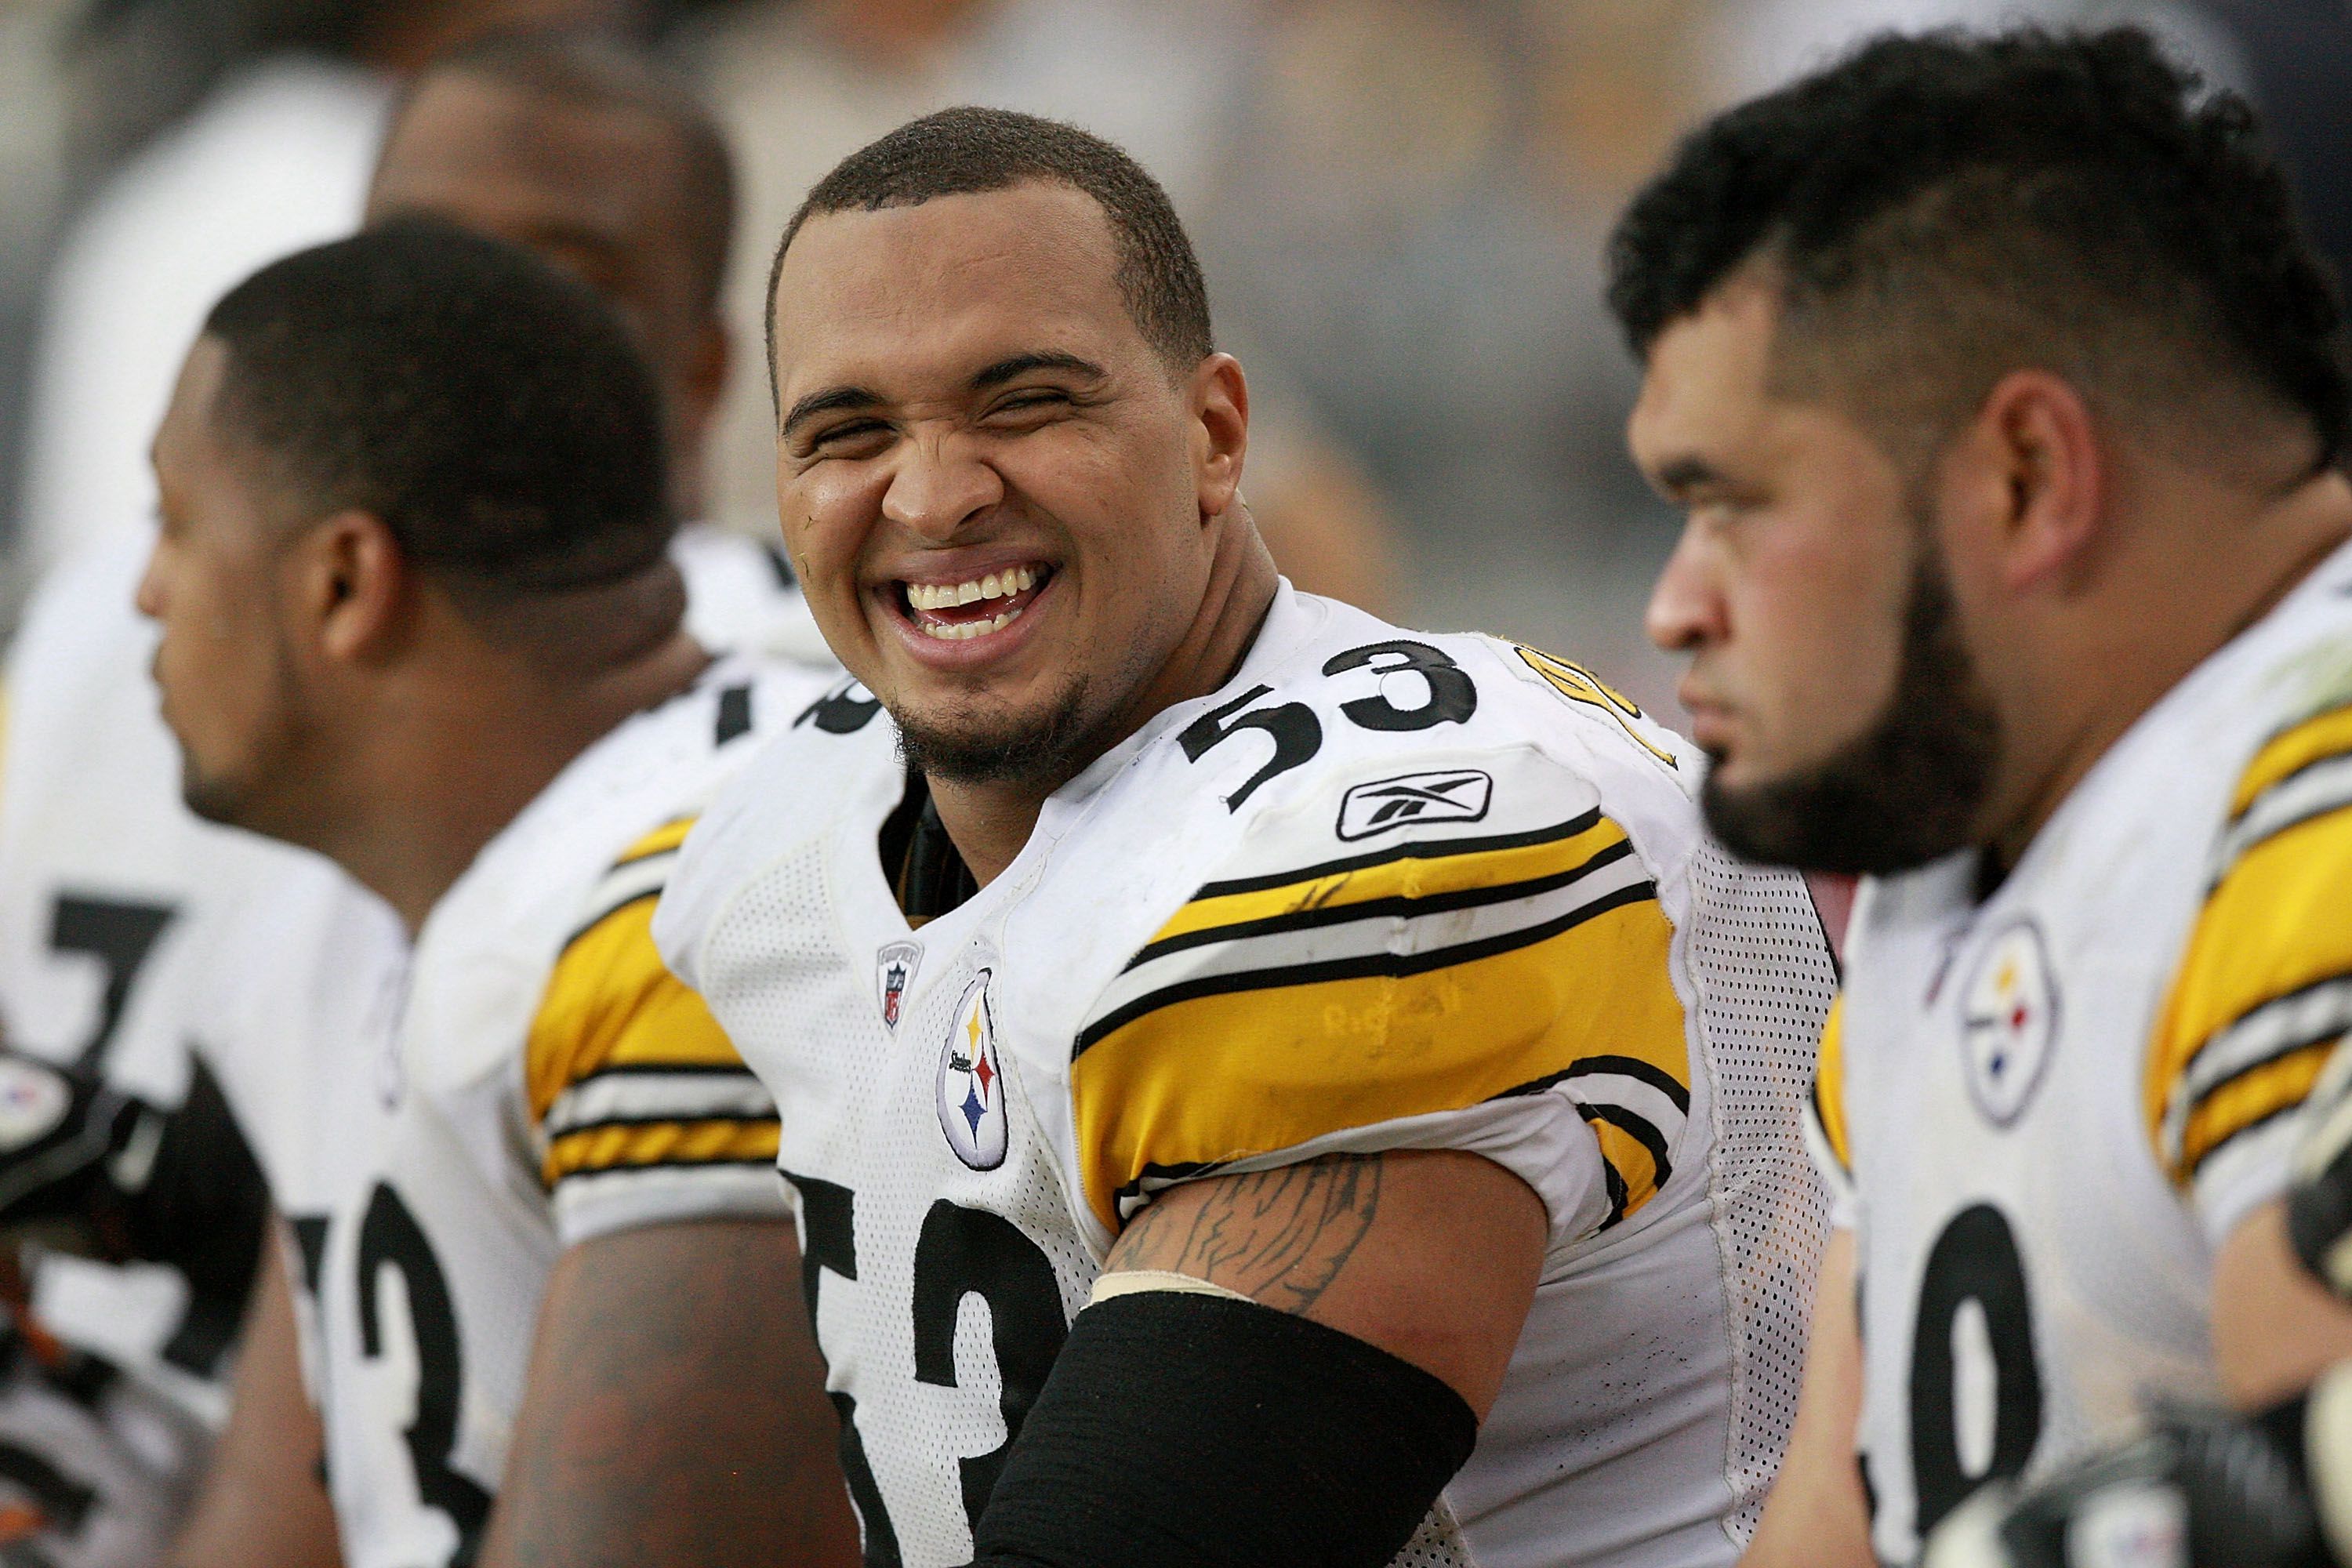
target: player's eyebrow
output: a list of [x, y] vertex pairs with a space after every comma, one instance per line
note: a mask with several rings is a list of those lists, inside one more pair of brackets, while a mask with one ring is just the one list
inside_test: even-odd
[[818, 416], [834, 412], [878, 406], [885, 401], [879, 394], [863, 386], [841, 385], [811, 394], [796, 401], [780, 424], [779, 434], [787, 437], [799, 426]]
[[1072, 353], [1058, 352], [1041, 351], [1013, 354], [988, 365], [973, 375], [970, 384], [974, 391], [986, 391], [1035, 370], [1062, 370], [1097, 381], [1104, 379], [1107, 374], [1100, 365]]

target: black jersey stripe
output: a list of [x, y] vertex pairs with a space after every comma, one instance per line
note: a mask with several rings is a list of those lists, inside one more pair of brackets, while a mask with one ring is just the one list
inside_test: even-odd
[[1072, 1060], [1128, 1024], [1167, 1006], [1205, 996], [1257, 990], [1288, 989], [1328, 982], [1364, 978], [1401, 979], [1470, 963], [1538, 943], [1618, 909], [1657, 900], [1656, 885], [1646, 880], [1612, 890], [1551, 920], [1470, 942], [1413, 953], [1379, 952], [1286, 967], [1194, 977], [1150, 992], [1083, 1028], [1074, 1044]]
[[1349, 903], [1324, 905], [1223, 926], [1208, 927], [1152, 942], [1138, 952], [1121, 973], [1130, 972], [1167, 954], [1197, 947], [1392, 917], [1411, 918], [1505, 903], [1558, 890], [1633, 854], [1630, 840], [1621, 839], [1601, 847], [1578, 866], [1525, 880], [1414, 896], [1398, 896]]

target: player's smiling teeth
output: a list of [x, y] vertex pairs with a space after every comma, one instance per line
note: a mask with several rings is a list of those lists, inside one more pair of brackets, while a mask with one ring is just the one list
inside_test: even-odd
[[953, 584], [907, 584], [907, 594], [909, 605], [918, 611], [950, 608], [968, 604], [1007, 596], [1031, 589], [1045, 574], [1044, 568], [1015, 567]]
[[[948, 584], [901, 584], [907, 608], [914, 626], [929, 638], [944, 641], [970, 640], [1003, 629], [1024, 612], [1037, 590], [1052, 576], [1052, 567], [1044, 563], [1002, 568], [966, 581]], [[988, 615], [984, 607], [992, 601], [1006, 601], [994, 616]]]

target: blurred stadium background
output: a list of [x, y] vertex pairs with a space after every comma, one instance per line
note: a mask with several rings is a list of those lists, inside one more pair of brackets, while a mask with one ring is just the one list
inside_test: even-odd
[[[0, 0], [0, 618], [46, 563], [106, 531], [142, 527], [152, 505], [143, 448], [180, 355], [209, 300], [263, 258], [349, 226], [397, 78], [436, 49], [492, 27], [583, 21], [636, 30], [709, 94], [736, 144], [743, 197], [730, 300], [740, 343], [757, 344], [766, 253], [803, 188], [842, 154], [912, 114], [956, 100], [1006, 105], [1072, 119], [1129, 146], [1166, 182], [1204, 256], [1223, 341], [1249, 365], [1260, 408], [1249, 491], [1310, 552], [1339, 518], [1377, 518], [1377, 531], [1323, 552], [1318, 577], [1410, 623], [1506, 633], [1589, 661], [1672, 716], [1670, 666], [1641, 640], [1640, 608], [1675, 520], [1643, 491], [1620, 443], [1635, 375], [1600, 309], [1600, 247], [1618, 206], [1685, 124], [1776, 83], [1872, 29], [1948, 22], [2137, 20], [2263, 107], [2286, 148], [2324, 244], [2352, 264], [2352, 0]], [[744, 355], [712, 464], [709, 510], [736, 528], [772, 531], [766, 404], [754, 352]]]

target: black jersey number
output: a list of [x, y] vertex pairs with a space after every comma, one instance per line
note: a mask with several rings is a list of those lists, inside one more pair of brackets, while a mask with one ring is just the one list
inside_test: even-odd
[[[1067, 1326], [1053, 1267], [1042, 1249], [1003, 1216], [940, 1199], [927, 1213], [916, 1247], [912, 1304], [916, 1378], [935, 1387], [957, 1387], [953, 1344], [963, 1299], [977, 1294], [987, 1305], [1001, 1386], [999, 1406], [1008, 1435], [996, 1450], [959, 1459], [961, 1503], [974, 1531], [1015, 1439], [1066, 1337]], [[848, 1280], [857, 1279], [854, 1194], [839, 1184], [787, 1173], [800, 1196], [804, 1239], [803, 1286], [813, 1325], [815, 1321], [820, 1276], [828, 1270]], [[856, 1424], [855, 1398], [838, 1391], [830, 1395], [841, 1418], [840, 1455], [848, 1488], [864, 1523], [866, 1568], [900, 1568], [900, 1550]]]
[[[2038, 1440], [2043, 1416], [2027, 1283], [2013, 1232], [1999, 1209], [1980, 1203], [1962, 1211], [1947, 1225], [1929, 1253], [1922, 1281], [1909, 1380], [1912, 1466], [1918, 1532], [1923, 1536], [1985, 1481], [2021, 1474]], [[1991, 1388], [1993, 1425], [1989, 1460], [1972, 1471], [1961, 1453], [1957, 1390], [1962, 1377]], [[1971, 1302], [1981, 1315], [1984, 1336], [1957, 1334], [1962, 1310]]]
[[463, 1568], [473, 1561], [491, 1501], [487, 1490], [451, 1469], [448, 1460], [456, 1441], [462, 1388], [461, 1344], [451, 1292], [424, 1231], [392, 1186], [377, 1184], [362, 1217], [357, 1246], [358, 1304], [362, 1350], [372, 1359], [385, 1354], [381, 1294], [385, 1270], [397, 1270], [405, 1294], [417, 1371], [413, 1419], [404, 1434], [421, 1501], [448, 1516], [458, 1535], [458, 1548], [449, 1560], [449, 1568]]
[[52, 906], [48, 944], [57, 952], [86, 953], [98, 960], [104, 973], [100, 1016], [95, 1026], [76, 1054], [79, 1066], [95, 1067], [102, 1061], [121, 1023], [136, 980], [177, 911], [171, 905], [60, 894]]
[[[1384, 691], [1339, 702], [1338, 712], [1360, 728], [1374, 731], [1406, 732], [1467, 721], [1477, 707], [1476, 687], [1468, 673], [1442, 650], [1424, 643], [1402, 639], [1359, 647], [1332, 657], [1321, 669], [1328, 679], [1364, 669], [1381, 679], [1406, 673], [1419, 678], [1425, 687], [1424, 700], [1411, 707], [1398, 707]], [[1198, 719], [1178, 735], [1188, 760], [1197, 762], [1219, 744], [1246, 731], [1263, 731], [1274, 741], [1270, 759], [1225, 802], [1234, 812], [1265, 784], [1314, 758], [1325, 739], [1322, 722], [1313, 709], [1296, 701], [1253, 709], [1272, 689], [1260, 684]]]

